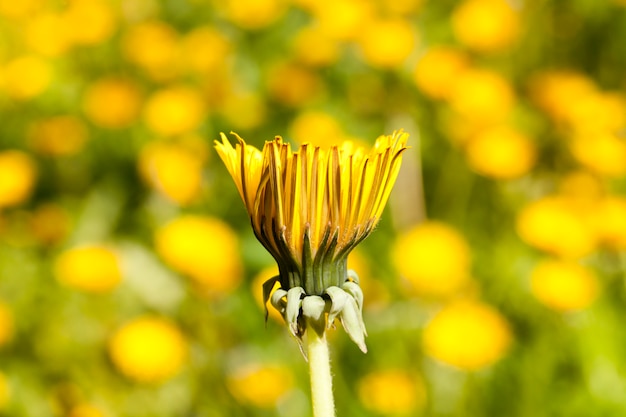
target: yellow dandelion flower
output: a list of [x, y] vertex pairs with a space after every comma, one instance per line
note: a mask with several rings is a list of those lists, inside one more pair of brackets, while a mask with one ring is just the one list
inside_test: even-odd
[[202, 122], [206, 112], [206, 104], [199, 92], [191, 88], [180, 86], [175, 86], [157, 91], [150, 96], [147, 101], [144, 110], [144, 121], [151, 130], [156, 133], [165, 136], [170, 136], [183, 134], [192, 131], [198, 127]]
[[343, 136], [343, 132], [341, 126], [334, 117], [327, 113], [319, 111], [304, 111], [295, 118], [290, 125], [289, 132], [293, 139], [300, 144], [305, 143], [310, 143], [313, 139], [313, 145], [329, 147], [333, 144], [339, 142]]
[[25, 55], [17, 58], [10, 61], [0, 69], [0, 84], [10, 97], [20, 100], [26, 100], [31, 99], [43, 93], [51, 83], [53, 78], [53, 74], [51, 66], [48, 61], [34, 55]]
[[9, 403], [11, 396], [11, 391], [8, 379], [4, 373], [0, 372], [0, 411], [6, 407]]
[[[379, 137], [371, 151], [367, 152], [348, 143], [326, 149], [304, 144], [295, 151], [279, 137], [267, 142], [261, 151], [247, 144], [237, 136], [239, 142], [234, 148], [222, 133], [222, 142], [216, 142], [216, 149], [234, 180], [250, 217], [255, 235], [277, 262], [279, 269], [278, 280], [285, 295], [287, 321], [293, 334], [299, 337], [305, 331], [298, 323], [298, 310], [292, 310], [300, 303], [316, 303], [316, 308], [324, 304], [323, 294], [340, 299], [344, 304], [329, 314], [329, 323], [340, 314], [345, 302], [345, 285], [362, 295], [358, 285], [350, 281], [347, 268], [347, 256], [356, 245], [370, 234], [379, 220], [400, 168], [401, 154], [406, 148], [407, 134], [400, 131], [391, 135]], [[364, 351], [364, 329], [361, 318], [348, 333]], [[356, 301], [350, 297], [350, 307], [351, 319], [358, 314]], [[318, 333], [322, 332], [327, 323], [322, 323]], [[303, 307], [303, 314], [307, 315], [308, 307]], [[277, 306], [282, 303], [280, 299], [275, 299]]]
[[453, 228], [443, 223], [433, 221], [429, 221], [416, 226], [399, 237], [392, 250], [392, 259], [401, 276], [407, 279], [417, 294], [428, 297], [448, 297], [457, 293], [468, 285], [470, 281], [470, 250], [468, 244], [460, 233]]
[[430, 49], [421, 57], [416, 65], [414, 72], [414, 79], [419, 89], [430, 97], [438, 99], [443, 99], [449, 96], [453, 82], [456, 78], [468, 65], [468, 58], [462, 51], [451, 47], [437, 46]]
[[493, 364], [505, 355], [512, 341], [511, 331], [505, 318], [495, 309], [485, 304], [474, 301], [457, 301], [446, 306], [433, 317], [424, 330], [423, 337], [424, 350], [427, 354], [447, 364], [466, 370], [476, 370]]
[[34, 188], [37, 177], [37, 170], [35, 162], [29, 155], [23, 152], [15, 150], [8, 150], [0, 152], [0, 208], [18, 205], [27, 200], [30, 196]]
[[111, 2], [103, 0], [76, 0], [70, 2], [68, 9], [64, 11], [63, 17], [68, 28], [70, 28], [67, 32], [72, 41], [77, 44], [84, 45], [92, 45], [102, 43], [112, 36], [116, 28], [117, 18]]
[[234, 290], [241, 282], [243, 269], [239, 251], [239, 243], [236, 233], [226, 224], [219, 219], [190, 215], [175, 218], [157, 231], [155, 237], [156, 252], [163, 258], [165, 262], [175, 270], [190, 277], [202, 289], [217, 295], [228, 293]]
[[410, 16], [416, 13], [423, 4], [425, 0], [399, 0], [393, 1], [381, 0], [377, 0], [378, 6], [383, 12], [385, 14], [404, 16]]
[[522, 240], [528, 244], [539, 249], [558, 256], [568, 258], [576, 258], [584, 256], [590, 253], [595, 249], [597, 242], [597, 237], [585, 212], [581, 212], [579, 208], [573, 205], [569, 199], [559, 196], [548, 196], [531, 203], [521, 210], [517, 219], [517, 231]]
[[280, 62], [269, 68], [267, 75], [267, 86], [271, 97], [283, 104], [296, 107], [301, 106], [319, 96], [323, 91], [323, 86], [322, 81], [318, 75], [309, 69], [297, 64], [288, 62]]
[[585, 95], [579, 99], [566, 105], [569, 125], [580, 135], [591, 134], [598, 132], [620, 132], [626, 128], [626, 100], [623, 95], [616, 93], [597, 92], [597, 93]]
[[626, 140], [610, 133], [597, 133], [595, 134], [588, 134], [574, 138], [570, 143], [570, 148], [573, 155], [580, 164], [600, 175], [608, 177], [621, 177], [626, 174]]
[[404, 63], [414, 49], [416, 44], [416, 35], [415, 31], [408, 21], [401, 19], [395, 19], [391, 20], [378, 20], [371, 22], [363, 27], [359, 39], [359, 44], [365, 61], [372, 66], [384, 68], [392, 68], [397, 67]]
[[340, 54], [340, 49], [339, 42], [327, 34], [318, 26], [310, 26], [300, 30], [296, 35], [292, 43], [295, 57], [296, 56], [298, 61], [308, 65], [319, 67], [327, 66], [336, 62]]
[[363, 405], [369, 410], [382, 415], [393, 415], [397, 414], [408, 415], [413, 413], [421, 409], [425, 406], [427, 395], [423, 381], [419, 377], [404, 370], [396, 369], [389, 369], [372, 372], [366, 375], [358, 382], [357, 389], [359, 398]]
[[76, 154], [83, 149], [89, 134], [86, 126], [80, 119], [72, 115], [59, 115], [34, 122], [30, 127], [28, 137], [30, 144], [34, 150], [42, 154], [53, 156], [64, 156]]
[[14, 331], [13, 313], [7, 305], [0, 301], [0, 347], [1, 347], [7, 344], [12, 340]]
[[105, 293], [110, 291], [116, 287], [122, 279], [122, 275], [120, 261], [117, 254], [109, 248], [99, 245], [85, 245], [69, 249], [61, 253], [55, 261], [54, 270], [55, 276], [58, 281], [64, 285], [83, 291], [93, 293]]
[[111, 76], [99, 79], [90, 84], [84, 94], [82, 103], [83, 109], [88, 118], [96, 125], [103, 128], [116, 129], [127, 127], [133, 124], [136, 120], [138, 116], [141, 104], [141, 94], [137, 85], [131, 81], [123, 78]]
[[221, 67], [232, 48], [229, 40], [218, 30], [210, 26], [202, 26], [194, 29], [185, 35], [181, 40], [180, 46], [182, 63], [189, 71], [201, 74], [205, 74]]
[[293, 388], [294, 380], [291, 370], [285, 366], [262, 364], [249, 364], [234, 370], [227, 377], [227, 386], [230, 392], [238, 402], [248, 405], [252, 405], [261, 408], [270, 408], [275, 407], [280, 399]]
[[179, 373], [187, 358], [188, 352], [187, 342], [179, 328], [173, 323], [163, 318], [146, 316], [137, 318], [126, 323], [113, 334], [109, 342], [109, 353], [114, 366], [124, 375], [130, 379], [145, 383], [157, 383], [165, 381]]
[[33, 14], [35, 12], [41, 8], [43, 0], [26, 0], [20, 1], [4, 0], [0, 0], [0, 16], [2, 16], [11, 19], [29, 19]]
[[63, 240], [67, 235], [70, 228], [70, 222], [68, 212], [61, 207], [53, 203], [47, 203], [38, 207], [33, 211], [29, 221], [29, 229], [32, 235], [36, 238], [38, 242], [45, 245], [49, 245], [57, 243]]
[[71, 42], [68, 28], [62, 14], [56, 13], [44, 13], [34, 16], [26, 22], [25, 29], [24, 38], [29, 48], [38, 53], [49, 56], [59, 56], [66, 52], [71, 46]]
[[488, 122], [493, 123], [501, 121], [509, 115], [515, 104], [515, 94], [509, 82], [500, 74], [491, 70], [479, 69], [468, 69], [459, 73], [451, 88], [448, 98], [450, 107], [460, 115], [468, 119], [480, 122]]
[[454, 33], [459, 41], [465, 45], [480, 52], [493, 52], [502, 50], [510, 46], [517, 40], [520, 30], [520, 15], [506, 0], [464, 0], [454, 11], [452, 17], [452, 24]]
[[91, 404], [86, 403], [82, 403], [72, 407], [67, 417], [104, 417], [105, 415], [100, 409], [95, 406]]
[[536, 74], [531, 78], [530, 87], [530, 92], [533, 99], [536, 103], [554, 119], [558, 121], [572, 121], [571, 110], [573, 105], [578, 102], [583, 101], [588, 97], [597, 94], [597, 89], [593, 81], [588, 77], [582, 74], [571, 71], [562, 70], [558, 71], [547, 71]]
[[534, 296], [542, 303], [555, 310], [564, 312], [585, 309], [597, 298], [599, 286], [596, 276], [590, 269], [571, 261], [551, 260], [544, 260], [536, 265], [531, 274], [531, 290]]
[[562, 176], [559, 182], [559, 193], [568, 198], [582, 205], [592, 204], [599, 200], [605, 193], [605, 184], [601, 181], [599, 177], [587, 171], [574, 171]]
[[[146, 182], [173, 201], [181, 205], [191, 204], [200, 194], [202, 187], [202, 172], [205, 152], [198, 152], [198, 147], [190, 147], [179, 143], [157, 142], [149, 143], [141, 150], [138, 161], [140, 173]], [[204, 141], [199, 143], [204, 145]]]
[[480, 174], [498, 179], [511, 179], [519, 177], [527, 173], [533, 167], [536, 157], [536, 150], [534, 144], [527, 136], [508, 126], [498, 126], [484, 130], [470, 140], [466, 145], [465, 150], [468, 163], [473, 170]]
[[371, 3], [357, 0], [334, 0], [332, 1], [324, 1], [312, 2], [310, 5], [313, 13], [322, 31], [332, 38], [343, 41], [356, 39], [373, 18], [374, 11]]
[[285, 13], [287, 4], [284, 0], [228, 0], [220, 4], [224, 9], [228, 19], [237, 25], [243, 28], [252, 30], [267, 27], [279, 19]]
[[611, 195], [600, 200], [595, 208], [594, 217], [594, 228], [601, 243], [614, 250], [626, 250], [626, 196]]
[[158, 21], [150, 21], [131, 26], [122, 38], [122, 52], [127, 60], [145, 70], [150, 77], [159, 81], [170, 79], [179, 73], [178, 59], [179, 55], [179, 35], [171, 26], [166, 23]]

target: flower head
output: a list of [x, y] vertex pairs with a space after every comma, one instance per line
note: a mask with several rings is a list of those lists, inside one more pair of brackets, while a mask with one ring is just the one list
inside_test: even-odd
[[[267, 142], [261, 152], [236, 135], [238, 143], [233, 147], [222, 133], [222, 142], [216, 142], [216, 148], [235, 182], [249, 214], [255, 235], [277, 262], [280, 276], [268, 282], [266, 298], [277, 280], [281, 285], [272, 298], [277, 309], [284, 310], [284, 316], [296, 336], [301, 335], [305, 327], [298, 320], [299, 306], [313, 303], [303, 301], [309, 296], [317, 296], [316, 306], [329, 309], [328, 325], [339, 315], [346, 328], [346, 315], [341, 313], [339, 305], [345, 303], [344, 293], [359, 292], [347, 302], [360, 310], [362, 298], [357, 278], [347, 271], [347, 256], [354, 247], [371, 233], [379, 220], [398, 173], [408, 134], [398, 130], [391, 135], [379, 137], [370, 153], [348, 142], [325, 149], [304, 143], [295, 151], [279, 137]], [[358, 345], [365, 349], [359, 338]], [[358, 327], [362, 327], [359, 314]], [[333, 305], [340, 310], [333, 310]]]

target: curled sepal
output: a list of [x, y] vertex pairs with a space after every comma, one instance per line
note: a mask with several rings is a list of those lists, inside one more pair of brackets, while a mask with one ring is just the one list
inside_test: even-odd
[[349, 269], [347, 271], [347, 278], [346, 282], [353, 282], [357, 284], [357, 285], [361, 283], [360, 282], [358, 275], [355, 270]]
[[[277, 282], [279, 282], [280, 276], [277, 275], [271, 278], [264, 282], [262, 286], [263, 290], [263, 303], [265, 316], [265, 322], [267, 323], [269, 312], [267, 307], [267, 303]], [[279, 307], [276, 309], [280, 311]]]
[[357, 282], [346, 281], [342, 286], [342, 289], [347, 293], [352, 296], [356, 303], [359, 309], [359, 312], [362, 312], [363, 305], [363, 301], [364, 297], [361, 289]]
[[331, 328], [337, 316], [340, 315], [343, 310], [349, 296], [344, 290], [335, 286], [333, 286], [326, 289], [325, 292], [330, 298], [330, 309], [328, 315], [327, 324], [327, 328]]
[[305, 297], [302, 301], [302, 313], [305, 319], [307, 330], [311, 329], [317, 333], [321, 337], [324, 333], [326, 326], [326, 318], [325, 314], [326, 310], [326, 303], [322, 297], [314, 295], [310, 295]]
[[365, 342], [366, 331], [361, 312], [354, 298], [348, 296], [346, 303], [340, 315], [341, 323], [351, 339], [355, 342], [362, 352], [366, 353], [367, 349]]
[[283, 315], [285, 314], [286, 306], [286, 301], [287, 291], [279, 288], [274, 292], [271, 296], [270, 302], [273, 307]]
[[290, 331], [294, 336], [299, 337], [301, 336], [298, 323], [298, 318], [302, 304], [302, 296], [306, 294], [302, 287], [292, 287], [287, 293], [287, 299], [286, 310], [284, 314], [284, 318], [288, 325]]

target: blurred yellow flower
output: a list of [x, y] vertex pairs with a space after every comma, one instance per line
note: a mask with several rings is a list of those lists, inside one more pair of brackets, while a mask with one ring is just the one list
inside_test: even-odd
[[34, 150], [45, 155], [56, 156], [64, 156], [76, 154], [82, 150], [88, 138], [89, 133], [86, 126], [80, 119], [73, 115], [60, 115], [36, 121], [31, 124], [28, 134], [28, 139], [30, 144]]
[[192, 203], [199, 196], [202, 188], [202, 181], [203, 167], [207, 152], [203, 142], [199, 140], [197, 146], [193, 147], [180, 143], [156, 141], [150, 142], [144, 146], [140, 153], [138, 160], [139, 170], [143, 178], [148, 184], [173, 201], [182, 206]]
[[584, 256], [592, 252], [596, 248], [597, 238], [586, 214], [573, 204], [571, 200], [560, 196], [548, 196], [532, 202], [522, 209], [517, 218], [517, 231], [522, 240], [528, 244], [539, 249], [558, 256], [568, 258], [576, 258]]
[[15, 150], [6, 150], [0, 152], [0, 210], [4, 207], [15, 206], [27, 200], [31, 195], [37, 179], [37, 169], [35, 161], [27, 154], [23, 152]]
[[227, 377], [227, 386], [230, 392], [240, 403], [268, 409], [275, 407], [280, 399], [293, 388], [294, 380], [291, 370], [286, 366], [262, 364], [253, 364], [244, 366], [231, 372]]
[[599, 132], [605, 132], [618, 133], [626, 129], [626, 100], [622, 94], [613, 93], [598, 92], [584, 95], [577, 100], [566, 104], [568, 121], [579, 135], [593, 134]]
[[228, 94], [224, 102], [220, 107], [219, 111], [228, 122], [228, 124], [239, 129], [252, 129], [258, 127], [266, 120], [267, 110], [267, 106], [265, 102], [265, 98], [257, 93], [250, 91], [244, 91], [240, 92], [235, 92]]
[[425, 406], [427, 396], [423, 381], [416, 375], [400, 369], [387, 369], [369, 373], [358, 381], [357, 390], [359, 399], [366, 409], [382, 415], [393, 415], [400, 414], [405, 415], [413, 414]]
[[322, 94], [324, 86], [320, 77], [313, 71], [295, 63], [285, 62], [280, 62], [268, 68], [266, 77], [267, 87], [272, 98], [283, 104], [296, 107], [301, 106], [311, 101]]
[[100, 245], [83, 245], [66, 250], [59, 255], [56, 260], [54, 266], [54, 272], [56, 279], [62, 284], [83, 291], [91, 293], [105, 293], [110, 291], [116, 287], [122, 279], [122, 274], [120, 262], [117, 254], [108, 247]]
[[421, 56], [414, 70], [414, 79], [419, 89], [425, 94], [436, 99], [447, 99], [451, 92], [453, 84], [457, 77], [468, 65], [468, 58], [464, 52], [456, 48], [443, 46], [434, 46], [427, 50], [425, 54]]
[[10, 97], [20, 100], [27, 100], [35, 97], [43, 93], [51, 83], [53, 79], [53, 71], [49, 62], [44, 59], [34, 55], [24, 55], [9, 61], [2, 69], [0, 66], [0, 88], [4, 89]]
[[621, 251], [626, 250], [626, 196], [610, 195], [600, 200], [595, 208], [594, 217], [594, 226], [599, 239], [603, 244], [612, 249]]
[[0, 371], [0, 411], [2, 411], [9, 403], [11, 396], [11, 391], [10, 387], [9, 382], [5, 374]]
[[468, 162], [471, 168], [479, 174], [499, 179], [511, 179], [519, 177], [530, 171], [536, 161], [536, 149], [533, 142], [522, 133], [508, 126], [495, 126], [479, 133], [467, 143], [465, 149]]
[[105, 415], [101, 410], [93, 405], [86, 403], [82, 403], [72, 407], [67, 417], [104, 417]]
[[362, 28], [358, 40], [364, 58], [367, 63], [375, 67], [388, 68], [398, 67], [403, 64], [415, 48], [417, 35], [409, 22], [403, 19], [397, 18], [386, 20], [375, 20], [370, 22]]
[[225, 62], [232, 48], [230, 41], [222, 33], [212, 26], [201, 26], [195, 28], [184, 36], [181, 40], [180, 45], [182, 63], [189, 71], [204, 75], [224, 65]]
[[219, 219], [192, 215], [186, 215], [177, 218], [159, 229], [155, 236], [155, 246], [157, 251], [167, 264], [177, 271], [189, 276], [202, 289], [210, 293], [219, 295], [233, 291], [241, 283], [243, 266], [240, 258], [238, 237], [230, 227]]
[[572, 154], [580, 164], [598, 174], [609, 177], [623, 177], [626, 173], [626, 140], [608, 132], [602, 133], [588, 134], [574, 138], [569, 143]]
[[180, 329], [171, 321], [158, 317], [143, 316], [132, 320], [126, 323], [113, 334], [109, 342], [109, 351], [111, 359], [117, 370], [130, 379], [144, 383], [157, 383], [162, 382], [176, 375], [186, 362], [188, 353], [188, 345]]
[[500, 51], [510, 46], [517, 40], [520, 30], [520, 19], [519, 12], [515, 11], [507, 0], [465, 0], [455, 9], [452, 15], [452, 25], [455, 36], [462, 44], [480, 52], [491, 52]]
[[0, 0], [0, 16], [12, 19], [19, 19], [30, 18], [34, 12], [41, 8], [43, 0], [23, 0], [19, 1], [9, 0]]
[[82, 45], [91, 45], [98, 44], [107, 40], [113, 35], [117, 22], [116, 12], [112, 7], [112, 2], [104, 0], [74, 0], [69, 2], [69, 7], [64, 11], [63, 16], [67, 29], [67, 33], [74, 43]]
[[556, 121], [572, 121], [571, 112], [574, 104], [584, 100], [588, 97], [597, 94], [597, 89], [593, 81], [588, 77], [582, 74], [572, 71], [561, 70], [559, 71], [545, 71], [535, 74], [530, 81], [530, 93], [534, 101]]
[[596, 276], [591, 270], [575, 262], [549, 259], [539, 262], [532, 271], [531, 278], [531, 290], [533, 295], [542, 303], [555, 310], [565, 312], [583, 309], [589, 306], [596, 298], [598, 294], [599, 286]]
[[605, 184], [601, 181], [599, 177], [587, 171], [574, 171], [564, 175], [560, 178], [558, 192], [564, 196], [574, 201], [581, 206], [592, 204], [599, 200], [605, 193]]
[[0, 347], [7, 345], [11, 341], [13, 337], [14, 331], [14, 325], [13, 314], [11, 310], [8, 305], [0, 301]]
[[152, 78], [159, 81], [167, 80], [178, 74], [180, 69], [178, 64], [179, 52], [179, 37], [177, 33], [169, 24], [159, 21], [148, 21], [131, 26], [122, 38], [122, 50], [125, 57], [128, 61], [139, 66]]
[[224, 8], [227, 18], [240, 27], [246, 29], [258, 29], [266, 27], [274, 23], [285, 13], [287, 4], [284, 0], [225, 0], [219, 5]]
[[32, 211], [29, 223], [29, 229], [32, 234], [40, 244], [47, 245], [55, 244], [63, 240], [66, 236], [70, 228], [70, 222], [68, 213], [60, 206], [54, 203], [48, 203], [39, 206]]
[[90, 120], [96, 125], [103, 128], [116, 129], [127, 127], [134, 123], [138, 116], [141, 104], [141, 94], [137, 85], [130, 80], [119, 77], [111, 76], [99, 79], [90, 84], [84, 93], [82, 105], [85, 113]]
[[321, 67], [330, 65], [336, 62], [340, 55], [340, 45], [338, 41], [330, 36], [318, 26], [309, 26], [299, 30], [292, 42], [294, 53], [298, 61], [310, 66]]
[[202, 123], [206, 113], [206, 104], [203, 98], [199, 92], [189, 87], [181, 86], [175, 86], [160, 90], [152, 94], [148, 99], [145, 105], [144, 112], [144, 121], [151, 130], [156, 133], [165, 136], [170, 136], [184, 134], [194, 130]]
[[42, 13], [31, 17], [25, 24], [25, 29], [24, 38], [29, 48], [35, 52], [49, 56], [59, 56], [66, 52], [71, 46], [71, 40], [69, 34], [69, 29], [63, 15], [58, 13]]
[[470, 250], [463, 236], [453, 228], [443, 223], [432, 221], [428, 221], [418, 225], [401, 235], [393, 246], [391, 255], [394, 264], [401, 276], [407, 279], [417, 294], [429, 297], [448, 297], [454, 295], [467, 286], [470, 281]]
[[406, 16], [410, 16], [416, 13], [426, 0], [397, 0], [393, 1], [383, 0], [377, 0], [378, 7], [382, 10], [383, 14], [399, 15]]
[[292, 122], [289, 128], [289, 132], [292, 138], [297, 142], [301, 144], [307, 143], [311, 143], [315, 146], [320, 146], [329, 147], [336, 143], [340, 142], [343, 137], [343, 132], [341, 127], [337, 120], [329, 114], [321, 111], [310, 110], [299, 113]]
[[509, 82], [499, 73], [484, 69], [467, 69], [456, 76], [448, 96], [450, 107], [460, 115], [476, 122], [500, 122], [509, 115], [515, 104], [515, 94]]
[[512, 335], [507, 321], [497, 310], [483, 303], [475, 301], [458, 301], [449, 304], [436, 314], [424, 329], [423, 342], [426, 354], [450, 365], [466, 370], [476, 370], [490, 365], [497, 361], [505, 355], [512, 341]]
[[325, 1], [311, 2], [311, 11], [316, 18], [321, 30], [332, 38], [339, 40], [352, 40], [358, 37], [373, 17], [374, 13], [371, 2], [356, 0], [337, 0], [331, 1], [327, 0]]

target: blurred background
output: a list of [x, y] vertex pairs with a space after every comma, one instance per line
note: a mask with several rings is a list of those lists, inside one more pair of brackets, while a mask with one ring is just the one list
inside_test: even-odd
[[350, 265], [362, 277], [369, 353], [363, 356], [340, 328], [330, 333], [338, 416], [626, 416], [626, 293], [624, 285], [626, 231], [626, 0], [73, 0], [0, 0], [0, 416], [20, 417], [310, 416], [307, 366], [279, 317], [272, 312], [265, 326], [260, 283], [277, 272], [271, 258], [255, 240], [237, 190], [211, 145], [221, 132], [235, 131], [257, 147], [278, 134], [295, 144], [305, 141], [325, 145], [349, 139], [368, 147], [380, 135], [402, 127], [411, 134], [401, 173], [379, 227], [350, 257]]

